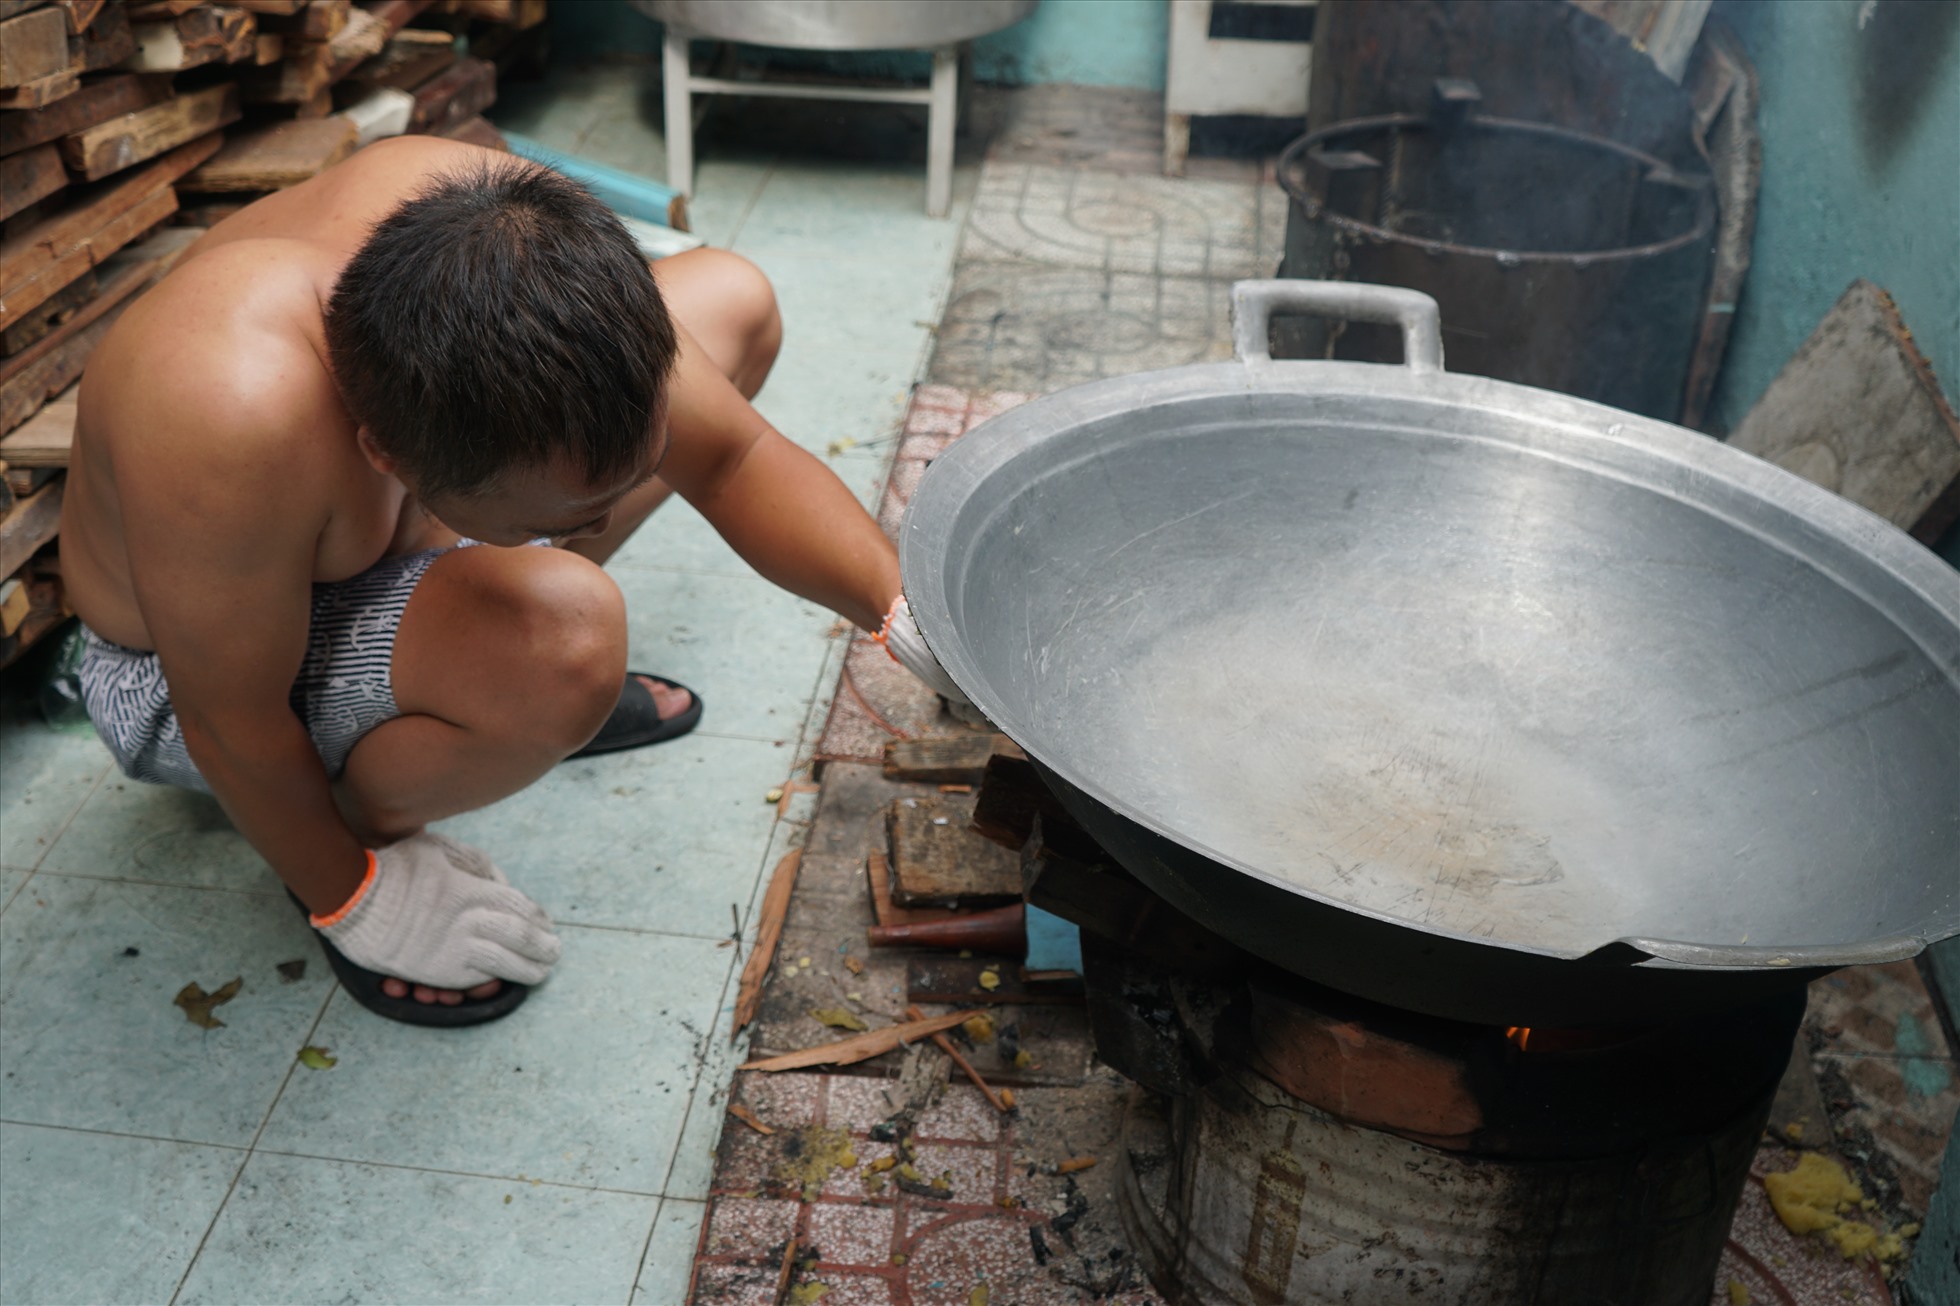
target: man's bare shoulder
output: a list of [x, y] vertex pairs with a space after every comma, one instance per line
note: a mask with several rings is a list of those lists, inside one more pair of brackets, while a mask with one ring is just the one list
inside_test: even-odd
[[333, 271], [315, 246], [283, 238], [233, 241], [193, 255], [122, 316], [90, 363], [82, 397], [85, 424], [109, 432], [134, 421], [155, 428], [145, 439], [161, 456], [180, 457], [200, 446], [224, 446], [235, 454], [242, 439], [274, 449], [317, 444], [318, 429], [342, 414], [325, 358], [321, 305]]

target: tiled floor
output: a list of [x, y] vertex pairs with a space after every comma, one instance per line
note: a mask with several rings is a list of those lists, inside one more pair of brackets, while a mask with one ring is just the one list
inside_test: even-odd
[[[708, 708], [700, 731], [658, 749], [566, 764], [526, 793], [447, 827], [484, 848], [555, 916], [567, 948], [556, 975], [513, 1020], [469, 1032], [418, 1031], [373, 1018], [340, 993], [274, 879], [207, 799], [125, 782], [92, 735], [57, 734], [14, 705], [0, 734], [0, 1298], [7, 1302], [300, 1300], [673, 1303], [681, 1300], [702, 1217], [731, 1058], [727, 1029], [736, 917], [748, 928], [760, 875], [799, 837], [809, 802], [765, 803], [813, 749], [845, 643], [833, 615], [763, 583], [683, 504], [666, 507], [611, 566], [631, 609], [632, 663], [698, 687]], [[959, 170], [950, 220], [924, 217], [924, 163], [795, 158], [704, 147], [692, 213], [698, 234], [757, 260], [776, 282], [786, 318], [785, 350], [757, 406], [784, 432], [826, 458], [868, 503], [882, 484], [910, 387], [921, 371], [974, 187], [974, 169]], [[496, 121], [559, 148], [654, 177], [665, 175], [656, 104], [637, 69], [610, 69], [507, 92]], [[189, 1024], [171, 999], [188, 981], [214, 989], [237, 975], [245, 984], [208, 1032]], [[316, 1071], [294, 1061], [303, 1045], [328, 1047], [338, 1064]], [[303, 957], [304, 977], [286, 983], [275, 967]]]

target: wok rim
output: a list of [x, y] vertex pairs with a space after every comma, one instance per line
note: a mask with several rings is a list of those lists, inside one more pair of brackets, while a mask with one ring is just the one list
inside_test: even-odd
[[[1308, 398], [1407, 401], [1493, 412], [1623, 460], [1618, 475], [1603, 461], [1566, 456], [1522, 438], [1500, 442], [1522, 453], [1555, 458], [1581, 471], [1665, 494], [1654, 476], [1635, 476], [1631, 471], [1672, 472], [1705, 491], [1677, 501], [1801, 560], [1884, 615], [1960, 691], [1960, 573], [1877, 514], [1775, 466], [1696, 431], [1567, 395], [1465, 373], [1421, 372], [1393, 364], [1262, 359], [1193, 365], [1085, 382], [1030, 401], [987, 421], [982, 438], [963, 437], [930, 462], [899, 526], [903, 587], [928, 645], [952, 679], [997, 728], [1077, 789], [1121, 816], [1226, 868], [1319, 903], [1432, 937], [1574, 961], [1610, 948], [1630, 947], [1652, 959], [1639, 964], [1710, 971], [1828, 968], [1906, 959], [1960, 930], [1960, 921], [1848, 943], [1786, 946], [1730, 945], [1622, 934], [1575, 952], [1463, 933], [1366, 908], [1277, 877], [1173, 828], [1120, 797], [1079, 766], [1029, 744], [1043, 733], [991, 691], [953, 621], [945, 579], [950, 547], [970, 490], [1035, 446], [1093, 423], [1160, 403], [1228, 401], [1239, 395], [1296, 393]], [[1927, 646], [1920, 629], [1901, 624], [1899, 613], [1793, 535], [1766, 530], [1768, 520], [1817, 532], [1842, 561], [1902, 589], [1939, 625], [1950, 652]], [[1745, 517], [1712, 500], [1724, 491], [1754, 512]]]

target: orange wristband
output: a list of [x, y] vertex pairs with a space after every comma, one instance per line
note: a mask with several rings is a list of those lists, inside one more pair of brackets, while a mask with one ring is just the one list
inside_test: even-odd
[[354, 892], [343, 905], [327, 916], [309, 914], [309, 922], [315, 928], [328, 928], [341, 922], [362, 899], [376, 878], [377, 860], [373, 851], [365, 850], [367, 862], [364, 876]]

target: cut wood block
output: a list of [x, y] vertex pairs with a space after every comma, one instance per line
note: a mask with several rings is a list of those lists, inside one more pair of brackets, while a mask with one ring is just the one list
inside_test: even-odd
[[48, 402], [26, 422], [0, 439], [0, 458], [4, 458], [10, 467], [65, 467], [69, 462], [76, 419], [78, 385], [71, 384], [64, 392]]
[[62, 10], [57, 7], [29, 11], [0, 21], [0, 88], [17, 88], [64, 73], [70, 66], [67, 23]]
[[297, 13], [306, 6], [307, 0], [229, 0], [229, 2], [260, 16], [289, 16]]
[[449, 126], [437, 134], [446, 139], [454, 140], [505, 153], [511, 152], [510, 144], [499, 130], [487, 119], [478, 115]]
[[1030, 761], [1001, 752], [990, 758], [976, 800], [972, 821], [973, 830], [1007, 848], [1020, 851], [1028, 842], [1039, 823], [1045, 845], [1064, 856], [1088, 865], [1109, 860], [1104, 851], [1049, 791]]
[[[62, 470], [55, 468], [26, 468], [16, 469], [8, 468], [4, 474], [4, 482], [9, 492], [5, 502], [8, 507], [19, 498], [24, 498], [62, 474]], [[0, 460], [0, 466], [4, 466], [4, 462]]]
[[138, 72], [175, 72], [248, 54], [249, 47], [241, 46], [241, 30], [249, 42], [256, 21], [242, 9], [211, 7], [191, 10], [173, 19], [157, 22], [139, 22], [132, 25], [138, 51], [126, 66]]
[[379, 54], [363, 62], [350, 72], [347, 80], [362, 87], [410, 90], [427, 81], [452, 65], [456, 59], [453, 37], [447, 33], [407, 29], [392, 38]]
[[85, 73], [100, 71], [120, 65], [136, 52], [137, 45], [126, 10], [120, 5], [114, 5], [101, 11], [85, 29], [69, 37], [70, 67]]
[[0, 110], [17, 111], [38, 110], [57, 102], [76, 91], [80, 86], [81, 69], [72, 66], [62, 71], [17, 87], [0, 88]]
[[949, 797], [898, 798], [888, 812], [888, 829], [893, 901], [903, 906], [945, 906], [1017, 900], [1021, 893], [1020, 856], [969, 829], [972, 805]]
[[462, 0], [457, 11], [472, 19], [512, 26], [520, 30], [532, 27], [544, 21], [548, 14], [547, 0]]
[[340, 117], [288, 121], [234, 136], [206, 163], [184, 178], [181, 186], [187, 191], [206, 193], [256, 192], [281, 189], [305, 181], [352, 154], [359, 133], [354, 123]]
[[262, 67], [279, 62], [284, 53], [284, 36], [274, 33], [257, 33], [254, 39], [254, 48], [251, 60], [252, 65]]
[[128, 6], [132, 18], [141, 21], [172, 19], [190, 11], [207, 6], [210, 0], [138, 0]]
[[0, 115], [0, 155], [8, 155], [70, 135], [117, 115], [140, 109], [170, 97], [168, 80], [124, 74], [90, 82], [71, 95], [44, 109]]
[[[71, 319], [77, 310], [93, 298], [99, 285], [93, 272], [84, 274], [11, 327], [0, 333], [0, 359], [10, 358], [19, 354]], [[0, 430], [5, 429], [8, 424], [0, 420]], [[0, 379], [4, 379], [5, 369], [0, 367]]]
[[1853, 282], [1736, 428], [1728, 443], [1861, 504], [1927, 544], [1935, 542], [1960, 518], [1960, 423], [1887, 292], [1863, 279]]
[[95, 125], [61, 140], [61, 150], [69, 166], [88, 180], [96, 180], [205, 135], [238, 120], [241, 113], [236, 86], [226, 83], [179, 96]]
[[63, 487], [60, 479], [55, 479], [32, 494], [19, 499], [0, 521], [0, 575], [10, 575], [58, 533]]
[[216, 152], [222, 139], [217, 133], [181, 146], [129, 176], [98, 185], [59, 212], [0, 243], [0, 329], [9, 326], [85, 272], [174, 211], [177, 201], [171, 184]]
[[[44, 402], [77, 381], [90, 355], [122, 312], [146, 288], [165, 276], [203, 232], [188, 228], [170, 228], [110, 258], [95, 274], [84, 274], [96, 292], [69, 317], [30, 348], [0, 364], [0, 431], [11, 431], [29, 418]], [[37, 454], [6, 459], [17, 467], [53, 466]]]
[[493, 64], [476, 58], [462, 58], [441, 74], [415, 89], [416, 108], [409, 127], [411, 133], [437, 133], [480, 113], [494, 103], [496, 90], [496, 71]]
[[348, 23], [353, 7], [351, 0], [313, 0], [307, 6], [289, 15], [266, 13], [260, 14], [260, 25], [263, 30], [279, 32], [304, 41], [323, 42], [330, 40]]
[[334, 98], [330, 87], [322, 87], [312, 98], [293, 106], [293, 118], [298, 119], [323, 119], [334, 112]]
[[66, 171], [63, 167], [59, 148], [51, 143], [0, 159], [0, 219], [10, 217], [63, 188], [67, 183]]
[[11, 577], [0, 583], [0, 635], [11, 636], [18, 630], [28, 615], [31, 605], [27, 587], [20, 579]]
[[1005, 735], [973, 733], [958, 735], [892, 741], [885, 746], [884, 773], [888, 780], [977, 785], [983, 777], [988, 760], [998, 751], [1013, 756], [1025, 756]]
[[278, 63], [263, 67], [249, 66], [239, 70], [238, 83], [242, 98], [249, 104], [304, 104], [332, 85], [333, 67], [325, 46], [317, 44], [296, 44], [287, 38], [284, 55]]
[[337, 76], [344, 76], [360, 63], [380, 53], [386, 46], [392, 34], [384, 21], [362, 9], [355, 9], [350, 12], [347, 23], [328, 43], [329, 55], [335, 65]]

